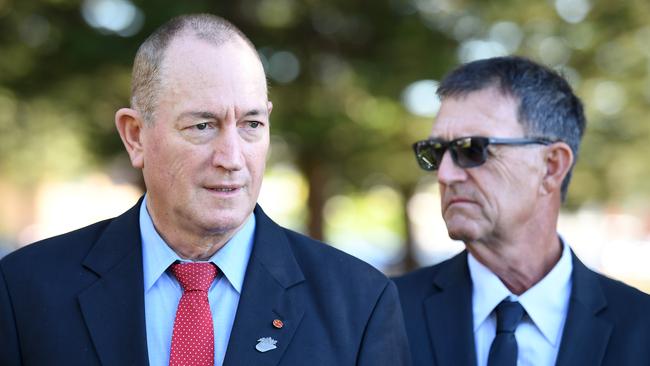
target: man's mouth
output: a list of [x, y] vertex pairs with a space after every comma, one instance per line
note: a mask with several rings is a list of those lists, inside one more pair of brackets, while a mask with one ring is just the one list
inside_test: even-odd
[[473, 201], [467, 198], [457, 197], [458, 198], [454, 198], [450, 200], [449, 201], [449, 205], [456, 203], [474, 203]]
[[243, 185], [215, 185], [211, 186], [206, 186], [205, 188], [210, 191], [218, 193], [234, 193], [242, 189]]
[[468, 198], [460, 197], [456, 197], [449, 200], [446, 205], [446, 208], [449, 208], [457, 204], [476, 204], [476, 202]]
[[236, 190], [238, 188], [207, 188], [214, 191], [223, 192], [231, 192]]

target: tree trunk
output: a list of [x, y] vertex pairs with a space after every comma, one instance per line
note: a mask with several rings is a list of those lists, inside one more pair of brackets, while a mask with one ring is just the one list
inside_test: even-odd
[[323, 229], [323, 209], [326, 201], [325, 192], [326, 175], [321, 163], [317, 160], [310, 160], [308, 159], [301, 162], [301, 168], [307, 179], [309, 191], [307, 202], [308, 211], [307, 226], [307, 234], [311, 237], [318, 240], [323, 240], [324, 236]]
[[412, 231], [412, 227], [408, 209], [408, 204], [415, 190], [415, 185], [402, 185], [400, 188], [404, 198], [403, 205], [403, 217], [405, 230], [404, 255], [401, 265], [402, 272], [409, 272], [419, 267], [419, 264], [416, 258], [416, 252], [415, 243]]

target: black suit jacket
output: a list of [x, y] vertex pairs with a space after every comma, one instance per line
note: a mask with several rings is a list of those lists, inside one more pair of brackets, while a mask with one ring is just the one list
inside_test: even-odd
[[[613, 280], [589, 270], [576, 256], [572, 254], [573, 267], [572, 278], [572, 288], [568, 313], [556, 365], [561, 366], [603, 366], [650, 365], [650, 296], [620, 282]], [[426, 365], [475, 366], [476, 362], [472, 310], [472, 285], [467, 262], [467, 251], [437, 265], [421, 269], [396, 279], [405, 319], [414, 365]]]
[[[257, 224], [253, 248], [224, 362], [231, 365], [410, 365], [407, 340], [395, 285], [369, 265], [328, 246], [278, 226], [258, 206], [255, 210]], [[145, 328], [142, 259], [138, 204], [121, 216], [79, 230], [30, 245], [0, 260], [0, 366], [28, 365], [148, 365]], [[258, 338], [271, 337], [277, 340], [277, 349], [262, 354], [255, 349]], [[273, 328], [272, 321], [277, 318], [285, 323], [281, 329]]]

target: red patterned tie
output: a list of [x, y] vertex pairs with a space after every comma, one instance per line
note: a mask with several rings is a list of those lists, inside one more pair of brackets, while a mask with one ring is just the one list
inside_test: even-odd
[[171, 266], [171, 271], [183, 288], [184, 292], [179, 302], [174, 324], [169, 366], [197, 366], [214, 365], [214, 330], [207, 292], [217, 274], [217, 267], [211, 263], [176, 263]]

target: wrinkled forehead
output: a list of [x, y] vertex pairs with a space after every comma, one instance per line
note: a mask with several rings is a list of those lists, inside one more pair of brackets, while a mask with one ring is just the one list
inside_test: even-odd
[[471, 136], [502, 137], [521, 137], [524, 133], [523, 127], [518, 118], [518, 101], [512, 96], [503, 94], [496, 86], [487, 88], [461, 95], [445, 97], [442, 101], [441, 106], [432, 128], [431, 137], [441, 138], [449, 140], [462, 137]]

